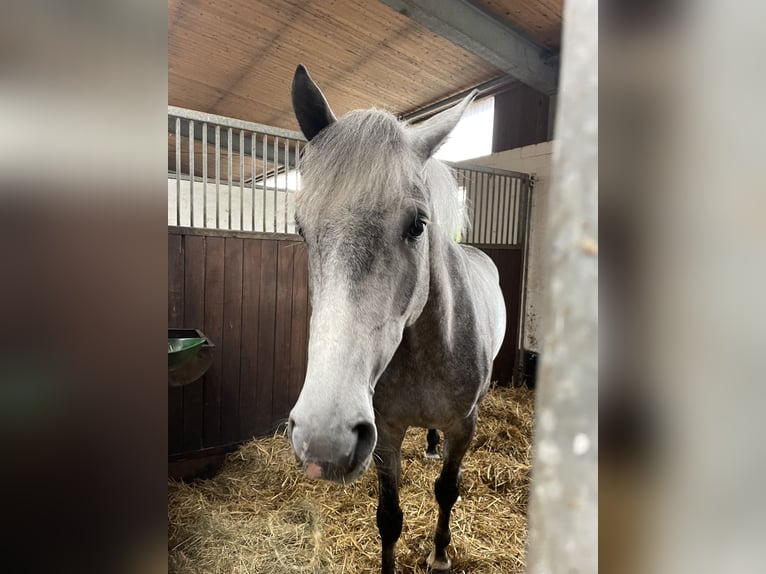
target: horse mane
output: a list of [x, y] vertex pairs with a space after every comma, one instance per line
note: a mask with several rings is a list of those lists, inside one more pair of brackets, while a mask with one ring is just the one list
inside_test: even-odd
[[[297, 198], [297, 206], [302, 218], [317, 221], [323, 211], [331, 207], [353, 204], [356, 208], [373, 214], [381, 207], [399, 207], [408, 203], [425, 208], [430, 217], [430, 222], [440, 228], [447, 237], [453, 240], [465, 230], [466, 218], [457, 183], [448, 167], [432, 157], [423, 165], [410, 145], [409, 126], [388, 112], [373, 108], [348, 112], [334, 125], [317, 135], [305, 149], [301, 159], [302, 188], [311, 192], [301, 192]], [[383, 195], [368, 193], [371, 189], [383, 191]]]

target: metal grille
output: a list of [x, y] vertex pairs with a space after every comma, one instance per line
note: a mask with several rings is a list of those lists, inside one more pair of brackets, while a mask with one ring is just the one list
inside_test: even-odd
[[469, 227], [461, 241], [468, 244], [481, 245], [523, 247], [526, 237], [530, 188], [529, 175], [516, 172], [475, 166], [448, 164], [456, 178], [462, 198], [465, 202], [468, 213]]
[[295, 230], [294, 218], [295, 194], [299, 185], [299, 152], [306, 141], [300, 133], [249, 122], [168, 106], [168, 121], [169, 159], [168, 166], [168, 224], [172, 226], [294, 234]]
[[[168, 106], [168, 226], [291, 234], [296, 233], [294, 220], [295, 194], [300, 185], [299, 172], [300, 152], [306, 141], [300, 133], [249, 122]], [[469, 228], [459, 241], [476, 245], [522, 247], [525, 242], [530, 185], [528, 175], [515, 172], [461, 164], [448, 164], [458, 182], [459, 190], [468, 210]]]

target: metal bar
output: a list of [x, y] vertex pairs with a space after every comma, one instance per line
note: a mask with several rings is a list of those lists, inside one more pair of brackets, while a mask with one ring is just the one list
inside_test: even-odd
[[479, 226], [479, 232], [476, 238], [476, 243], [484, 243], [484, 211], [486, 200], [484, 197], [484, 174], [481, 173], [476, 174], [477, 184], [477, 191], [481, 200], [478, 216]]
[[507, 228], [506, 232], [505, 243], [509, 245], [513, 244], [513, 214], [512, 216], [515, 187], [516, 178], [510, 178], [508, 184], [508, 203], [506, 215], [507, 221]]
[[507, 227], [507, 220], [505, 216], [505, 212], [507, 200], [507, 187], [509, 178], [501, 175], [500, 188], [500, 206], [498, 210], [499, 223], [498, 226], [498, 244], [502, 244], [505, 243], [504, 238], [505, 231]]
[[496, 176], [489, 175], [488, 190], [490, 197], [489, 208], [488, 243], [494, 244], [496, 241], [496, 224], [495, 224], [497, 213], [496, 203], [497, 195], [495, 190], [496, 182]]
[[[296, 141], [295, 160], [296, 182], [296, 194], [300, 187], [300, 141]], [[291, 224], [293, 228], [293, 233], [297, 233], [297, 231], [294, 216]]]
[[229, 127], [227, 133], [227, 165], [228, 187], [228, 229], [232, 229], [232, 216], [231, 212], [232, 204], [232, 179], [233, 161], [232, 152], [233, 128]]
[[500, 238], [500, 227], [503, 216], [500, 210], [500, 204], [503, 199], [503, 180], [506, 178], [496, 175], [492, 190], [495, 196], [493, 213], [495, 214], [493, 218], [494, 222], [494, 230], [492, 234], [492, 243], [500, 243], [499, 236]]
[[168, 115], [176, 117], [214, 124], [228, 128], [232, 128], [249, 132], [254, 132], [302, 141], [306, 141], [302, 133], [295, 131], [287, 130], [252, 122], [245, 121], [218, 115], [205, 113], [174, 106], [168, 106]]
[[517, 217], [518, 224], [517, 239], [517, 243], [521, 244], [523, 241], [523, 212], [524, 190], [524, 184], [523, 180], [519, 180], [518, 186], [519, 188], [519, 201]]
[[275, 136], [274, 141], [274, 167], [273, 171], [274, 183], [274, 210], [273, 227], [272, 231], [277, 232], [277, 207], [278, 169], [279, 164], [278, 161], [279, 146], [278, 144], [279, 138]]
[[473, 230], [474, 226], [473, 221], [473, 210], [474, 206], [473, 195], [473, 191], [471, 188], [471, 180], [469, 175], [463, 168], [458, 171], [462, 174], [463, 180], [463, 184], [465, 187], [465, 198], [466, 218], [468, 221], [468, 228], [465, 235], [465, 243], [473, 243]]
[[479, 91], [474, 100], [477, 101], [490, 96], [505, 90], [511, 85], [519, 83], [516, 79], [507, 75], [503, 75], [478, 85], [435, 103], [424, 107], [415, 109], [402, 115], [400, 119], [412, 124], [422, 121], [454, 105], [462, 100], [475, 90]]
[[256, 139], [256, 135], [254, 132], [251, 136], [251, 187], [252, 215], [251, 230], [255, 232], [255, 191], [256, 169], [256, 147], [255, 143]]
[[453, 170], [468, 170], [480, 173], [487, 173], [512, 176], [523, 178], [528, 176], [527, 174], [520, 172], [476, 165], [474, 165], [469, 162], [457, 162], [441, 161]]
[[516, 178], [510, 180], [509, 185], [509, 202], [507, 215], [508, 221], [508, 227], [506, 241], [507, 244], [513, 244], [514, 224], [513, 213], [516, 191]]
[[220, 229], [220, 126], [215, 126], [215, 175], [216, 179], [215, 194], [216, 207], [215, 212], [216, 229]]
[[491, 176], [491, 193], [492, 199], [490, 237], [490, 241], [493, 245], [497, 243], [497, 232], [499, 215], [498, 208], [498, 195], [497, 186], [501, 183], [499, 178], [496, 176]]
[[489, 63], [507, 74], [548, 95], [556, 93], [558, 82], [558, 66], [552, 58], [552, 52], [534, 42], [528, 37], [487, 11], [466, 0], [379, 0], [388, 6]]
[[467, 171], [469, 184], [469, 188], [472, 193], [472, 208], [470, 221], [472, 226], [471, 239], [471, 243], [475, 243], [478, 242], [478, 237], [479, 225], [476, 219], [476, 214], [478, 213], [480, 197], [477, 188], [476, 182], [478, 175], [478, 173], [471, 171]]
[[460, 176], [460, 180], [462, 184], [463, 194], [463, 207], [465, 211], [464, 224], [461, 234], [461, 243], [465, 243], [469, 242], [469, 235], [471, 231], [470, 212], [470, 202], [468, 186], [464, 171], [460, 170]]
[[245, 231], [220, 229], [221, 230], [192, 228], [184, 227], [168, 226], [168, 234], [177, 235], [189, 235], [219, 237], [244, 238], [253, 238], [273, 240], [288, 240], [299, 243], [300, 239], [294, 234], [288, 234], [258, 231], [254, 232], [246, 230]]
[[[267, 159], [265, 153], [262, 158], [262, 227], [261, 231], [266, 232], [266, 197], [267, 193], [266, 189], [267, 173]], [[263, 133], [262, 142], [262, 149], [265, 151], [268, 147], [268, 136]]]
[[[190, 227], [194, 227], [194, 183], [195, 167], [194, 154], [195, 140], [192, 136], [189, 140], [189, 170], [190, 192]], [[189, 119], [189, 129], [191, 134], [194, 134], [194, 121]]]
[[476, 210], [476, 223], [477, 229], [475, 241], [478, 243], [481, 243], [482, 226], [481, 223], [481, 216], [483, 205], [483, 195], [481, 192], [481, 173], [475, 173], [474, 185], [476, 186], [477, 207]]
[[475, 243], [481, 243], [481, 217], [482, 199], [480, 183], [481, 173], [473, 173], [472, 183], [475, 189], [475, 205], [474, 218], [476, 230], [474, 240]]
[[203, 228], [207, 228], [207, 181], [208, 175], [207, 171], [208, 167], [207, 152], [207, 123], [202, 123], [202, 152], [203, 172], [202, 176], [203, 184]]
[[284, 198], [284, 228], [283, 226], [284, 233], [287, 233], [288, 207], [288, 196], [289, 156], [289, 140], [286, 139], [284, 148], [285, 168], [285, 175]]
[[244, 131], [240, 131], [240, 151], [239, 155], [240, 161], [240, 230], [244, 230], [244, 156], [245, 152], [244, 137]]
[[484, 173], [481, 177], [481, 193], [484, 198], [484, 210], [483, 217], [484, 227], [481, 238], [483, 243], [488, 243], [487, 238], [489, 227], [489, 210], [490, 206], [489, 199], [489, 174]]
[[180, 206], [181, 168], [181, 119], [176, 117], [175, 124], [175, 140], [176, 162], [176, 225], [181, 226]]
[[[245, 137], [244, 148], [248, 149], [251, 145], [249, 130], [246, 126], [267, 127], [247, 122], [238, 122], [235, 121], [216, 124], [225, 129], [230, 127], [235, 130], [245, 130]], [[256, 139], [257, 154], [267, 157], [270, 161], [273, 160], [273, 149], [264, 150], [259, 148], [258, 140]], [[277, 129], [268, 129], [264, 131], [269, 135], [274, 135], [270, 132], [277, 132], [279, 137], [284, 137], [295, 132]], [[240, 152], [240, 142], [239, 138], [234, 138], [232, 151], [235, 155]], [[182, 137], [190, 137], [186, 122], [182, 122], [181, 133]], [[212, 140], [213, 130], [212, 125], [217, 125], [212, 123], [208, 130], [208, 139]], [[201, 140], [201, 133], [198, 129], [194, 134], [195, 139]], [[169, 118], [169, 133], [172, 133], [173, 127]], [[199, 123], [198, 114], [191, 114]], [[259, 134], [263, 130], [255, 130]], [[208, 114], [202, 114], [205, 118]]]
[[487, 242], [491, 244], [494, 243], [494, 222], [496, 214], [496, 209], [495, 205], [496, 196], [494, 188], [495, 184], [495, 176], [491, 175], [488, 175], [487, 191], [489, 198], [488, 207], [489, 205], [488, 214], [488, 219]]
[[505, 214], [507, 225], [505, 232], [505, 245], [513, 245], [513, 187], [516, 180], [515, 178], [508, 178], [508, 208]]
[[518, 179], [514, 181], [514, 200], [512, 214], [512, 221], [513, 221], [511, 241], [514, 245], [518, 244], [518, 220], [517, 216], [518, 212], [518, 206], [520, 194], [520, 187]]

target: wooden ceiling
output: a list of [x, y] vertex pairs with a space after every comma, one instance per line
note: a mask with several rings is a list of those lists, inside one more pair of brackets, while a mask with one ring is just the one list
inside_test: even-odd
[[519, 29], [527, 36], [538, 43], [550, 49], [558, 51], [560, 49], [563, 6], [563, 0], [476, 0], [475, 3], [482, 6], [489, 12]]
[[[336, 114], [340, 115], [352, 109], [376, 105], [400, 114], [448, 97], [503, 74], [495, 67], [376, 0], [168, 0], [168, 104], [289, 129], [298, 129], [290, 103], [290, 85], [296, 64], [304, 63], [327, 97]], [[557, 47], [561, 24], [561, 0], [481, 0], [486, 9], [494, 12], [540, 43]]]

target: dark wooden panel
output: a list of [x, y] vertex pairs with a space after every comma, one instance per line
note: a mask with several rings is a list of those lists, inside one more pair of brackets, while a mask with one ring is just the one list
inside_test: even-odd
[[309, 327], [308, 270], [308, 258], [305, 244], [295, 245], [294, 252], [292, 298], [291, 331], [291, 348], [288, 398], [290, 409], [294, 405], [298, 397], [304, 381], [307, 363], [307, 350]]
[[276, 308], [278, 241], [262, 241], [261, 272], [259, 290], [259, 322], [257, 348], [257, 362], [258, 366], [257, 387], [256, 424], [258, 433], [268, 433], [271, 428], [273, 411], [272, 398], [272, 391], [274, 383], [274, 363]]
[[[168, 321], [172, 326], [201, 327], [216, 345], [215, 361], [201, 384], [195, 383], [182, 389], [170, 389], [169, 420], [169, 446], [173, 454], [223, 446], [272, 432], [278, 422], [286, 417], [298, 396], [305, 377], [310, 311], [307, 252], [304, 243], [282, 239], [202, 237], [198, 234], [190, 235], [169, 234], [169, 265]], [[493, 379], [505, 384], [511, 381], [514, 368], [520, 297], [522, 250], [484, 247], [498, 267], [508, 315], [506, 338], [494, 366]]]
[[[204, 299], [205, 287], [205, 237], [187, 236], [184, 239], [184, 327], [201, 329], [204, 333], [204, 325], [205, 303]], [[182, 388], [183, 392], [183, 450], [195, 450], [203, 448], [203, 381], [197, 381]]]
[[291, 238], [223, 237], [218, 233], [206, 236], [197, 230], [189, 234], [169, 229], [169, 322], [174, 326], [201, 328], [216, 346], [213, 364], [203, 379], [182, 388], [171, 389], [169, 416], [170, 455], [181, 456], [211, 448], [225, 448], [252, 437], [269, 433], [286, 418], [299, 393], [305, 376], [309, 310], [308, 291], [308, 265], [305, 244]]
[[239, 393], [241, 345], [242, 307], [243, 240], [236, 238], [225, 238], [224, 268], [223, 345], [222, 354], [221, 405], [221, 440], [225, 443], [240, 440]]
[[[183, 237], [169, 235], [168, 240], [168, 323], [169, 327], [183, 327], [184, 291], [184, 270]], [[179, 451], [183, 445], [183, 389], [178, 387], [169, 387], [168, 398], [168, 447], [171, 452]]]
[[248, 437], [256, 435], [258, 431], [256, 406], [258, 401], [257, 388], [258, 369], [257, 354], [259, 319], [259, 304], [261, 261], [261, 250], [262, 240], [245, 240], [243, 256], [242, 346], [240, 380], [240, 408], [239, 413], [242, 437]]
[[289, 407], [289, 380], [291, 353], [292, 301], [294, 253], [295, 244], [280, 242], [278, 248], [276, 307], [275, 346], [274, 360], [275, 368], [272, 392], [272, 421], [278, 421], [287, 418]]
[[205, 446], [220, 446], [221, 428], [221, 397], [223, 353], [224, 254], [225, 240], [219, 237], [208, 237], [204, 239], [206, 244], [204, 264], [205, 268], [204, 299], [205, 303], [204, 316], [204, 332], [216, 346], [213, 364], [205, 375], [203, 392], [204, 396], [203, 429], [204, 442]]
[[491, 257], [498, 269], [500, 277], [500, 284], [506, 307], [506, 331], [503, 344], [494, 362], [492, 379], [500, 384], [510, 384], [513, 378], [516, 358], [517, 336], [520, 314], [521, 272], [523, 257], [523, 252], [519, 249], [481, 248], [485, 253]]
[[495, 96], [493, 134], [493, 153], [548, 141], [549, 103], [549, 97], [523, 84], [513, 84], [508, 90]]

